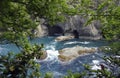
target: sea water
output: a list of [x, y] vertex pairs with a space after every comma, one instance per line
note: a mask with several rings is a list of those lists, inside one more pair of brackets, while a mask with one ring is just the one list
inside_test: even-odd
[[[44, 49], [46, 50], [47, 54], [47, 58], [43, 60], [37, 60], [37, 62], [41, 64], [40, 71], [43, 75], [48, 72], [49, 72], [53, 73], [54, 77], [57, 78], [61, 77], [61, 76], [65, 75], [70, 71], [74, 73], [75, 72], [80, 72], [84, 71], [84, 67], [83, 64], [89, 64], [93, 67], [91, 68], [96, 70], [99, 69], [100, 69], [99, 63], [104, 63], [104, 60], [102, 58], [104, 55], [104, 53], [100, 52], [93, 53], [82, 56], [81, 56], [77, 58], [73, 61], [66, 63], [62, 63], [58, 58], [59, 53], [58, 51], [64, 48], [77, 46], [78, 45], [84, 47], [93, 47], [97, 48], [99, 47], [108, 45], [108, 43], [106, 41], [98, 40], [95, 41], [89, 40], [73, 39], [65, 41], [57, 42], [55, 41], [55, 37], [46, 36], [48, 37], [38, 38], [37, 38], [30, 40], [31, 44], [36, 44], [41, 45], [39, 44], [44, 44]], [[5, 54], [9, 52], [13, 52], [17, 53], [20, 52], [19, 48], [13, 44], [1, 44], [0, 47], [0, 52], [1, 54]]]

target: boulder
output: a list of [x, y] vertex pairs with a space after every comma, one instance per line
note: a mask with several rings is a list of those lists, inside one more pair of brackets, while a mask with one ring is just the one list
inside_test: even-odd
[[71, 61], [82, 55], [95, 52], [97, 51], [97, 48], [92, 48], [94, 47], [91, 48], [79, 46], [74, 46], [76, 47], [69, 48], [65, 48], [61, 50], [59, 50], [59, 54], [60, 54], [58, 57], [60, 61], [65, 62]]
[[55, 41], [62, 41], [69, 40], [74, 38], [74, 36], [60, 36], [56, 38]]
[[47, 52], [45, 51], [41, 51], [41, 56], [37, 59], [44, 60], [47, 56]]

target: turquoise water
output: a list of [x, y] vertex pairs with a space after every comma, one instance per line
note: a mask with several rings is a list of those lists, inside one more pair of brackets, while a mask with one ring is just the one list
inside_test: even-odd
[[[101, 52], [98, 52], [82, 56], [79, 57], [74, 60], [74, 61], [66, 63], [61, 63], [58, 59], [57, 57], [59, 53], [58, 54], [58, 50], [68, 47], [71, 47], [79, 45], [79, 46], [88, 47], [96, 47], [96, 48], [101, 46], [105, 46], [109, 44], [105, 41], [99, 40], [94, 41], [90, 40], [74, 39], [66, 41], [59, 42], [55, 42], [55, 37], [44, 37], [42, 38], [36, 38], [31, 40], [31, 44], [35, 44], [34, 43], [41, 45], [39, 44], [44, 44], [45, 48], [44, 48], [47, 52], [48, 53], [48, 57], [44, 60], [37, 60], [41, 65], [40, 72], [41, 70], [42, 74], [45, 74], [47, 72], [51, 72], [53, 73], [55, 78], [57, 78], [61, 76], [66, 75], [68, 71], [69, 70], [73, 72], [82, 72], [84, 69], [83, 64], [89, 64], [93, 66], [94, 69], [95, 67], [94, 68], [95, 64], [94, 66], [95, 61], [97, 63], [104, 63], [104, 60], [101, 58], [105, 55]], [[5, 54], [10, 51], [17, 53], [20, 52], [18, 48], [13, 44], [7, 44], [3, 45], [0, 45], [0, 52], [1, 54]]]
[[[73, 39], [69, 40], [60, 42], [56, 42], [55, 45], [55, 49], [59, 50], [60, 49], [67, 47], [72, 47], [78, 45], [85, 47], [98, 47], [107, 45], [109, 44], [105, 41], [101, 40], [90, 40], [76, 39]], [[54, 38], [55, 40], [55, 37], [44, 37], [42, 38], [37, 38], [30, 41], [33, 43], [40, 44], [44, 44], [45, 46], [50, 45], [55, 42]]]

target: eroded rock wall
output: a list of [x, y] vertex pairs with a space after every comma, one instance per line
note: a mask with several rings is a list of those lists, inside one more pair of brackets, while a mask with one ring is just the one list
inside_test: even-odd
[[92, 23], [86, 26], [83, 25], [86, 23], [87, 19], [82, 17], [82, 16], [75, 15], [75, 16], [68, 17], [68, 20], [66, 22], [57, 24], [55, 26], [41, 25], [41, 28], [39, 24], [39, 27], [37, 29], [36, 33], [37, 37], [40, 37], [42, 33], [43, 37], [45, 35], [52, 35], [50, 36], [59, 35], [65, 35], [72, 34], [74, 35], [73, 31], [77, 31], [77, 32], [79, 36], [79, 38], [88, 39], [92, 39], [97, 40], [95, 39], [100, 39], [102, 38], [101, 29], [100, 31], [101, 26], [99, 21], [95, 21], [91, 22]]

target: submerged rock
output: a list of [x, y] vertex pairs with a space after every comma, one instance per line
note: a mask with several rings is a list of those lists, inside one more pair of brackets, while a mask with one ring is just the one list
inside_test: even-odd
[[60, 36], [56, 38], [55, 41], [62, 41], [69, 40], [74, 38], [74, 36]]
[[69, 48], [65, 48], [61, 50], [59, 50], [59, 54], [60, 54], [58, 57], [60, 61], [65, 62], [71, 61], [75, 59], [81, 55], [82, 55], [95, 52], [98, 50], [95, 48], [91, 48], [78, 46], [74, 46], [76, 47]]

